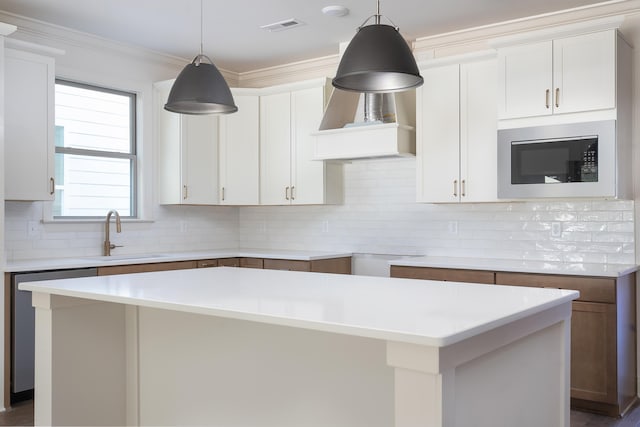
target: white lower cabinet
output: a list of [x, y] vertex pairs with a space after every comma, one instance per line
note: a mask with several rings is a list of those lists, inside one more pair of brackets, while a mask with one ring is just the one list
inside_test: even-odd
[[167, 111], [163, 108], [174, 80], [170, 80], [154, 84], [156, 109], [158, 160], [158, 199], [160, 204], [210, 205], [219, 203], [218, 168], [218, 118], [214, 115], [205, 115], [199, 116], [178, 114]]
[[313, 160], [313, 141], [312, 132], [317, 131], [322, 117], [324, 107], [326, 78], [297, 84], [271, 88], [268, 92], [260, 97], [260, 203], [264, 205], [313, 204], [338, 203], [342, 200], [342, 165], [334, 164]]
[[220, 204], [227, 205], [259, 205], [259, 95], [253, 89], [232, 89], [235, 102], [238, 107], [237, 113], [219, 116], [219, 166]]
[[497, 74], [495, 57], [471, 62], [434, 66], [421, 70], [425, 83], [416, 93], [417, 111], [417, 201], [431, 203], [488, 202], [497, 201], [497, 112], [496, 89]]
[[5, 200], [54, 200], [54, 160], [55, 150], [54, 131], [55, 121], [54, 114], [55, 62], [52, 57], [6, 48], [4, 52], [5, 82], [5, 155], [4, 166], [5, 188]]

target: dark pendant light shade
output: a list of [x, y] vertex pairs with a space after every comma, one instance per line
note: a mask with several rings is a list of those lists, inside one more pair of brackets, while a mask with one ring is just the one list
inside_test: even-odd
[[[164, 108], [169, 111], [178, 113], [199, 115], [204, 114], [225, 114], [232, 113], [238, 110], [228, 86], [222, 75], [209, 58], [204, 55], [198, 55], [193, 61], [185, 66], [174, 82]], [[203, 57], [207, 59], [209, 63], [202, 62]]]
[[379, 3], [378, 1], [378, 13], [373, 16], [377, 19], [375, 24], [360, 27], [343, 54], [335, 77], [332, 82], [333, 86], [343, 90], [368, 93], [398, 92], [415, 88], [423, 85], [423, 79], [420, 75], [415, 59], [408, 44], [401, 35], [397, 27], [393, 26], [380, 24]]
[[203, 0], [200, 0], [200, 52], [191, 63], [186, 65], [174, 82], [164, 109], [176, 113], [198, 115], [211, 114], [226, 114], [235, 112], [239, 109], [235, 104], [230, 90], [224, 78], [208, 56], [203, 54]]

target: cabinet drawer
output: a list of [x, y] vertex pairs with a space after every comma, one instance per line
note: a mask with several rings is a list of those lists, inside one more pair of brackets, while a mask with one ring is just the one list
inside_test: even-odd
[[218, 266], [223, 267], [221, 266], [234, 267], [240, 267], [239, 258], [221, 258], [223, 259], [218, 259]]
[[264, 259], [264, 269], [284, 270], [293, 271], [311, 271], [311, 264], [309, 261], [291, 260], [269, 259]]
[[209, 259], [207, 260], [198, 260], [197, 263], [197, 267], [200, 268], [217, 267], [218, 265], [218, 260], [216, 259]]
[[164, 271], [196, 268], [196, 261], [176, 261], [178, 262], [155, 263], [141, 264], [113, 266], [98, 267], [98, 276], [134, 273], [147, 272]]
[[616, 280], [612, 278], [606, 278], [575, 276], [535, 274], [496, 272], [496, 284], [505, 285], [555, 288], [575, 290], [580, 292], [579, 301], [584, 301], [608, 303], [616, 303]]
[[239, 263], [240, 267], [247, 268], [251, 268], [262, 269], [263, 267], [263, 259], [261, 258], [252, 258], [244, 257], [246, 258], [241, 258], [239, 259]]
[[423, 267], [395, 266], [391, 266], [391, 277], [417, 279], [430, 280], [445, 281], [468, 282], [472, 283], [491, 284], [495, 284], [495, 273], [491, 271], [477, 270], [467, 270]]
[[310, 271], [315, 272], [331, 273], [340, 274], [351, 274], [351, 257], [342, 257], [340, 258], [332, 258], [328, 259], [312, 260], [310, 263]]

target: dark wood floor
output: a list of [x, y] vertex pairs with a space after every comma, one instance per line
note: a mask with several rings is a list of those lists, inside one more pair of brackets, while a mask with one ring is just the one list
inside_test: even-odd
[[[640, 427], [640, 405], [622, 419], [617, 419], [576, 411], [571, 411], [571, 427]], [[17, 404], [9, 411], [0, 413], [0, 426], [33, 426], [33, 401], [27, 401]]]

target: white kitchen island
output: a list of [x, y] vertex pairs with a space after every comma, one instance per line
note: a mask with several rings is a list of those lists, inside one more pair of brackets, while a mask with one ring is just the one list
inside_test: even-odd
[[365, 427], [453, 426], [460, 427], [569, 427], [569, 345], [571, 301], [579, 295], [573, 291], [356, 276], [230, 268], [225, 267], [24, 283], [20, 288], [32, 291], [36, 315], [35, 425], [200, 425], [234, 427]]

